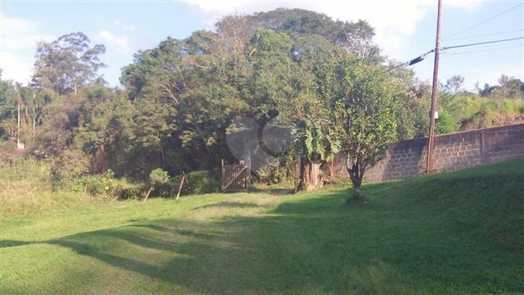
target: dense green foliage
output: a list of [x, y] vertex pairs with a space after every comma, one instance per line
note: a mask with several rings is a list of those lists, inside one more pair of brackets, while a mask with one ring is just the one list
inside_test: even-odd
[[496, 99], [489, 97], [480, 97], [466, 93], [449, 96], [444, 96], [442, 102], [441, 107], [443, 110], [439, 116], [439, 120], [438, 125], [440, 133], [448, 133], [456, 131], [493, 127], [506, 125], [524, 121], [524, 99]]
[[[391, 183], [365, 185], [363, 189], [370, 199], [367, 206], [344, 206], [347, 188], [341, 187], [314, 193], [281, 196], [263, 192], [247, 194], [216, 194], [182, 199], [178, 202], [160, 199], [145, 203], [136, 201], [89, 201], [76, 195], [36, 213], [0, 214], [0, 294], [82, 294], [87, 293], [108, 294], [235, 294], [240, 290], [256, 294], [519, 294], [524, 292], [524, 238], [523, 219], [524, 161], [514, 161], [494, 166]], [[0, 173], [0, 183], [11, 181], [17, 172], [3, 169]], [[35, 198], [41, 201], [48, 199], [39, 193]]]
[[333, 122], [339, 139], [348, 155], [347, 159], [346, 168], [355, 189], [355, 199], [360, 198], [360, 189], [366, 169], [376, 163], [384, 154], [389, 144], [399, 140], [398, 126], [404, 123], [398, 115], [405, 106], [406, 97], [404, 96], [407, 91], [401, 83], [396, 83], [387, 77], [381, 69], [365, 67], [359, 67], [358, 63], [350, 60], [343, 60], [336, 64], [335, 75], [328, 76], [329, 87], [323, 94], [333, 101], [335, 118]]
[[[14, 141], [17, 135], [17, 107], [20, 107], [21, 139], [32, 156], [52, 161], [51, 173], [56, 187], [64, 187], [77, 178], [113, 171], [115, 177], [147, 183], [151, 171], [158, 168], [175, 177], [193, 171], [207, 170], [216, 176], [221, 158], [228, 162], [246, 160], [247, 154], [263, 159], [256, 163], [254, 179], [281, 179], [298, 159], [316, 169], [341, 150], [366, 153], [367, 166], [377, 160], [387, 144], [396, 140], [423, 136], [427, 129], [429, 86], [416, 80], [412, 71], [400, 68], [388, 69], [387, 61], [372, 42], [373, 30], [365, 21], [351, 22], [335, 21], [325, 15], [300, 9], [278, 9], [251, 15], [226, 17], [217, 22], [215, 31], [198, 31], [184, 39], [167, 38], [154, 48], [137, 52], [132, 63], [122, 69], [121, 81], [124, 89], [109, 88], [99, 75], [100, 56], [105, 50], [102, 44], [93, 44], [84, 33], [69, 33], [54, 41], [40, 43], [37, 52], [32, 83], [25, 86], [0, 79], [0, 140]], [[523, 120], [522, 81], [502, 76], [499, 86], [487, 86], [476, 95], [461, 90], [462, 77], [455, 77], [442, 86], [441, 118], [438, 127], [440, 133], [506, 124]], [[276, 153], [253, 147], [233, 152], [228, 138], [240, 130], [255, 130], [258, 142], [272, 137], [264, 135], [268, 126], [277, 127], [288, 131], [290, 137]], [[277, 164], [281, 167], [266, 168], [267, 163]], [[343, 120], [346, 128], [335, 128], [340, 125]]]

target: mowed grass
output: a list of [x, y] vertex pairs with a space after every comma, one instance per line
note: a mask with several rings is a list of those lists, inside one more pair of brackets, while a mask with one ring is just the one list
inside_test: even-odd
[[371, 200], [367, 206], [347, 206], [345, 200], [349, 193], [347, 187], [329, 188], [320, 192], [294, 195], [276, 194], [269, 192], [206, 195], [188, 197], [180, 201], [156, 199], [147, 201], [80, 202], [76, 205], [46, 209], [38, 214], [6, 215], [0, 218], [0, 294], [500, 294], [524, 294], [524, 161], [513, 161], [498, 165], [454, 173], [417, 178], [401, 182], [366, 185], [365, 190]]

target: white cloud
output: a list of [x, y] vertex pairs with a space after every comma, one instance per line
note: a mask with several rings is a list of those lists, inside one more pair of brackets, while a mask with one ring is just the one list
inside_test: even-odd
[[50, 40], [51, 36], [42, 32], [36, 23], [20, 18], [3, 15], [0, 10], [0, 69], [2, 69], [2, 78], [24, 82], [28, 82], [32, 72], [33, 56], [36, 50], [37, 43], [40, 41]]
[[[347, 21], [355, 21], [359, 19], [367, 20], [376, 30], [376, 42], [384, 49], [386, 54], [398, 58], [404, 58], [403, 53], [410, 36], [415, 33], [418, 24], [427, 12], [435, 12], [436, 4], [435, 0], [358, 0], [281, 0], [223, 0], [219, 1], [211, 0], [177, 0], [185, 3], [196, 6], [208, 13], [210, 17], [215, 19], [226, 14], [237, 13], [248, 13], [273, 9], [281, 7], [308, 9], [324, 13], [336, 19]], [[470, 9], [475, 8], [486, 0], [449, 0], [444, 2], [448, 8]]]
[[2, 72], [1, 78], [7, 80], [12, 80], [22, 82], [28, 82], [32, 73], [33, 67], [33, 58], [11, 53], [0, 49], [0, 69]]
[[94, 37], [94, 41], [97, 43], [101, 43], [105, 45], [109, 51], [114, 51], [115, 53], [128, 54], [132, 54], [133, 50], [129, 40], [128, 36], [122, 35], [118, 35], [108, 30], [104, 29], [97, 32]]

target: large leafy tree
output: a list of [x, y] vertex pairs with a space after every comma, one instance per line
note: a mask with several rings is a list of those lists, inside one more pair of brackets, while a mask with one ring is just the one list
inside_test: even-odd
[[363, 199], [361, 192], [361, 186], [367, 169], [380, 160], [387, 150], [388, 145], [398, 140], [398, 126], [400, 122], [397, 112], [402, 105], [398, 98], [402, 96], [403, 88], [399, 82], [392, 79], [386, 74], [383, 68], [365, 64], [360, 61], [348, 56], [344, 56], [333, 64], [327, 65], [323, 71], [327, 86], [323, 88], [323, 95], [331, 98], [335, 122], [334, 124], [338, 138], [347, 154], [346, 168], [354, 187], [354, 198], [359, 201]]
[[[135, 57], [135, 63], [124, 69], [122, 80], [129, 90], [129, 97], [138, 105], [135, 120], [162, 132], [155, 132], [156, 139], [151, 141], [153, 134], [147, 132], [137, 133], [135, 138], [137, 142], [154, 142], [161, 143], [158, 156], [163, 167], [174, 173], [196, 169], [211, 169], [217, 165], [225, 150], [225, 131], [231, 120], [232, 113], [240, 111], [243, 104], [239, 92], [239, 72], [232, 70], [231, 57], [221, 50], [216, 34], [200, 31], [184, 40], [168, 39], [152, 50], [141, 52]], [[177, 112], [178, 108], [185, 111]]]
[[[57, 116], [49, 119], [49, 128], [43, 128], [41, 137], [63, 139], [50, 142], [48, 146], [61, 142], [61, 146], [80, 146], [87, 153], [96, 158], [120, 159], [116, 161], [107, 160], [107, 166], [123, 175], [146, 176], [154, 168], [160, 167], [172, 173], [197, 169], [214, 169], [221, 158], [232, 158], [225, 139], [233, 121], [237, 116], [252, 118], [261, 129], [270, 122], [292, 130], [304, 173], [301, 178], [304, 188], [313, 188], [321, 184], [320, 167], [338, 151], [341, 143], [335, 135], [332, 97], [324, 96], [320, 89], [329, 86], [319, 76], [319, 67], [336, 56], [348, 53], [370, 65], [378, 61], [378, 51], [374, 51], [371, 41], [373, 30], [364, 22], [352, 23], [336, 22], [322, 14], [301, 10], [278, 10], [264, 14], [227, 17], [217, 23], [217, 32], [199, 31], [182, 40], [170, 38], [160, 43], [158, 47], [137, 53], [132, 64], [123, 69], [121, 81], [126, 88], [127, 102], [122, 95], [104, 94], [101, 100], [94, 99], [88, 91], [77, 91], [78, 96], [70, 101], [52, 104]], [[65, 38], [50, 47], [65, 48], [56, 44], [76, 40], [73, 44], [79, 48], [90, 48], [86, 39], [76, 35]], [[52, 87], [63, 96], [75, 92], [75, 86], [63, 86], [69, 83], [58, 83], [59, 87]], [[94, 73], [99, 65], [93, 58], [92, 69]], [[43, 47], [42, 52], [58, 52]], [[82, 52], [73, 48], [64, 52]], [[61, 129], [63, 137], [53, 133]], [[35, 85], [45, 85], [45, 78]]]
[[319, 71], [319, 67], [326, 64], [337, 56], [344, 53], [340, 48], [331, 43], [323, 37], [318, 35], [300, 36], [295, 40], [291, 55], [295, 66], [289, 82], [293, 89], [291, 105], [288, 99], [281, 104], [282, 119], [289, 123], [289, 127], [292, 131], [299, 169], [297, 189], [313, 190], [323, 186], [322, 166], [332, 159], [340, 150], [340, 142], [334, 133], [333, 116], [331, 105], [331, 97], [322, 95], [321, 89], [326, 86], [326, 82]]
[[132, 160], [129, 155], [135, 145], [132, 139], [132, 133], [136, 125], [132, 118], [134, 110], [134, 107], [124, 94], [113, 90], [100, 83], [97, 83], [83, 89], [81, 95], [85, 98], [80, 103], [77, 111], [79, 115], [77, 126], [74, 133], [73, 146], [86, 154], [91, 156], [91, 166], [93, 172], [104, 172], [110, 168], [118, 175], [125, 175], [124, 171], [131, 170], [137, 164], [129, 165]]
[[247, 16], [248, 28], [257, 28], [261, 27], [288, 33], [294, 36], [318, 35], [324, 37], [332, 43], [342, 47], [351, 53], [368, 62], [376, 63], [382, 61], [379, 49], [372, 41], [374, 34], [373, 28], [366, 22], [362, 20], [355, 22], [350, 22], [336, 21], [324, 14], [319, 13], [302, 9], [290, 9], [281, 8], [271, 11], [257, 13], [251, 16]]
[[50, 42], [42, 42], [38, 45], [34, 70], [33, 83], [36, 88], [52, 90], [59, 95], [63, 95], [71, 93], [77, 93], [80, 88], [94, 81], [97, 77], [97, 70], [104, 65], [98, 57], [105, 52], [105, 46], [98, 44], [92, 45], [90, 39], [83, 33], [77, 32], [60, 36], [57, 40]]
[[73, 147], [74, 140], [86, 111], [86, 105], [89, 101], [89, 88], [93, 86], [97, 87], [103, 85], [104, 81], [98, 74], [99, 67], [104, 66], [98, 57], [105, 52], [105, 46], [98, 44], [93, 45], [88, 37], [80, 32], [63, 35], [51, 42], [42, 42], [38, 45], [31, 88], [27, 88], [21, 95], [30, 119], [31, 133], [35, 139], [31, 149], [41, 156], [56, 156]]
[[[184, 156], [191, 155], [200, 161], [182, 159], [168, 166], [182, 166], [190, 169], [213, 168], [220, 158], [231, 158], [225, 139], [232, 123], [236, 117], [250, 118], [260, 130], [270, 122], [291, 129], [295, 135], [297, 150], [302, 163], [301, 186], [308, 189], [321, 185], [320, 167], [337, 151], [337, 142], [333, 135], [332, 121], [328, 99], [320, 95], [315, 75], [316, 67], [333, 55], [347, 52], [364, 59], [369, 63], [377, 63], [380, 59], [379, 52], [372, 43], [373, 31], [365, 22], [350, 23], [334, 21], [325, 15], [300, 9], [279, 9], [270, 12], [244, 16], [230, 16], [218, 21], [216, 32], [198, 31], [183, 40], [169, 38], [156, 48], [140, 52], [135, 58], [135, 62], [123, 70], [122, 82], [127, 87], [131, 100], [147, 101], [149, 106], [155, 105], [159, 99], [167, 103], [162, 109], [175, 108], [164, 119], [170, 117], [176, 129], [165, 134], [164, 140], [169, 153]], [[136, 120], [152, 115], [136, 114]], [[137, 108], [139, 112], [148, 108]]]

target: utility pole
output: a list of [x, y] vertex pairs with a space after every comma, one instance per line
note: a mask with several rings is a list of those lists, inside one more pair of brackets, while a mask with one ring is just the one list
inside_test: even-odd
[[21, 101], [17, 100], [17, 150], [20, 146], [20, 127], [21, 123], [20, 112], [20, 102]]
[[433, 79], [431, 100], [430, 123], [430, 127], [427, 147], [426, 168], [426, 173], [430, 173], [432, 170], [432, 157], [435, 138], [435, 128], [437, 107], [438, 91], [438, 79], [439, 67], [440, 45], [441, 16], [442, 12], [442, 0], [438, 0], [437, 25], [436, 34], [436, 38], [434, 54], [435, 54], [434, 60], [434, 64]]
[[19, 149], [20, 145], [20, 129], [21, 125], [20, 110], [20, 96], [19, 89], [17, 84], [14, 85], [16, 95], [17, 109], [17, 147], [15, 148]]

